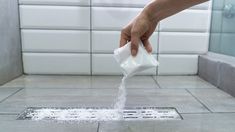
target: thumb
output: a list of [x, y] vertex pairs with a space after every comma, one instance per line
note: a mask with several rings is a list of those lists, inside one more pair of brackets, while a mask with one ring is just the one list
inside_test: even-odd
[[136, 56], [138, 51], [139, 43], [140, 40], [138, 35], [134, 33], [132, 33], [131, 36], [131, 52], [132, 56]]

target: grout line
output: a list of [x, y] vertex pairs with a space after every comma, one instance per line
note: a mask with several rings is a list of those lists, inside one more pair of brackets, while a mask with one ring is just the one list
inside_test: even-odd
[[[96, 31], [117, 31], [121, 32], [121, 26], [119, 29], [118, 27], [114, 28], [94, 28], [90, 27], [90, 29], [86, 28], [63, 28], [47, 27], [20, 27], [21, 30], [68, 30], [75, 31], [73, 30], [78, 31], [91, 31], [89, 30]], [[153, 31], [156, 33], [190, 33], [201, 34], [199, 33], [203, 34], [208, 33], [210, 32], [200, 31], [192, 31], [194, 30], [189, 31], [177, 30], [178, 31], [172, 30], [161, 30], [161, 31], [157, 29], [158, 30]], [[232, 33], [230, 32], [229, 32], [227, 33]], [[90, 17], [92, 17], [91, 15]], [[224, 33], [226, 33], [225, 31]]]
[[0, 113], [0, 115], [19, 115], [19, 113]]
[[43, 6], [41, 7], [46, 6], [61, 7], [59, 6], [64, 7], [66, 7], [64, 6], [69, 7], [90, 7], [90, 5], [82, 4], [62, 4], [48, 3], [19, 3], [18, 6]]
[[24, 53], [43, 53], [56, 54], [65, 54], [63, 53], [68, 54], [90, 54], [90, 52], [79, 52], [81, 51], [76, 52], [72, 51], [73, 52], [67, 51], [35, 51], [37, 50], [33, 51], [34, 50], [28, 51], [24, 50], [24, 51], [21, 52]]
[[[114, 53], [110, 52], [97, 52], [95, 51], [96, 52], [89, 51], [91, 52], [86, 51], [88, 52], [79, 51], [75, 52], [77, 51], [70, 51], [72, 52], [68, 51], [38, 51], [34, 50], [36, 51], [30, 50], [32, 51], [24, 50], [23, 49], [22, 53], [61, 53], [76, 54], [91, 54], [89, 53], [96, 54], [108, 54], [112, 55]], [[190, 55], [188, 56], [193, 55], [200, 55], [196, 53], [162, 53], [160, 54], [154, 53], [151, 54], [158, 56], [161, 55]]]
[[[117, 31], [121, 32], [121, 27], [119, 28], [112, 28], [114, 29], [108, 28], [94, 28], [90, 27], [90, 29], [86, 28], [62, 28], [46, 27], [20, 27], [21, 30], [59, 30], [57, 31], [64, 30], [79, 31], [91, 31], [89, 30], [96, 31], [101, 31], [105, 32], [112, 31]], [[176, 30], [169, 31], [171, 30], [163, 31], [165, 30], [161, 31], [157, 29], [158, 30], [153, 31], [156, 33], [188, 33], [203, 34], [208, 33], [210, 32], [200, 31], [180, 31], [182, 30], [174, 31]], [[222, 32], [225, 33], [229, 33], [233, 34], [230, 32]], [[216, 33], [220, 33], [218, 32], [213, 32]], [[92, 17], [91, 15], [90, 17]]]
[[[160, 46], [160, 21], [158, 24], [159, 26], [156, 28], [158, 28], [157, 31], [158, 35], [157, 38], [158, 36], [157, 41], [157, 60], [159, 63], [159, 58]], [[159, 73], [159, 66], [157, 66], [157, 71], [155, 72], [157, 72], [156, 74], [158, 77]], [[160, 65], [161, 64], [159, 64], [159, 65]]]
[[[165, 89], [169, 89], [182, 90], [187, 90], [185, 89], [192, 90], [198, 90], [199, 88], [163, 88]], [[202, 90], [206, 90], [204, 89], [211, 90], [216, 89], [214, 88], [200, 88], [201, 91]]]
[[197, 112], [199, 113], [196, 112], [194, 113], [179, 113], [182, 114], [235, 114], [235, 112]]
[[213, 112], [213, 114], [235, 114], [235, 112]]
[[20, 88], [20, 89], [8, 96], [2, 100], [0, 102], [1, 104], [3, 102], [17, 93], [23, 89], [25, 88]]
[[55, 28], [51, 27], [53, 28], [43, 27], [31, 27], [33, 28], [29, 27], [24, 27], [26, 28], [22, 27], [19, 29], [27, 31], [25, 30], [40, 30], [38, 31], [43, 30], [58, 31], [80, 31], [81, 32], [90, 31], [90, 29], [75, 28], [74, 29], [64, 28]]
[[160, 89], [162, 89], [160, 85], [157, 81], [158, 80], [155, 80], [154, 76], [151, 76], [154, 81], [159, 88]]
[[[114, 31], [119, 32], [121, 32], [121, 27], [119, 28], [93, 28], [91, 27], [90, 29], [86, 28], [63, 28], [47, 27], [20, 27], [21, 30], [50, 30], [61, 31], [65, 30], [63, 31], [92, 31], [90, 30], [94, 31], [107, 32], [111, 31], [110, 32]], [[155, 33], [159, 31], [154, 31]], [[192, 33], [194, 33], [193, 30]], [[179, 32], [181, 32], [180, 30]], [[90, 22], [91, 24], [91, 21]]]
[[[101, 8], [103, 7], [108, 8], [142, 8], [140, 9], [144, 8], [145, 5], [121, 5], [105, 4], [94, 4], [90, 3], [89, 5], [85, 4], [58, 4], [52, 3], [54, 4], [50, 3], [49, 4], [47, 3], [39, 3], [41, 4], [37, 3], [20, 3], [17, 5], [22, 6], [67, 6], [71, 7], [69, 6], [74, 7], [89, 7], [89, 6]], [[193, 10], [206, 11], [210, 10], [208, 8], [196, 7], [192, 7], [187, 9], [188, 10]]]
[[[36, 89], [44, 90], [49, 89], [47, 90], [51, 89], [55, 89], [60, 90], [61, 89], [62, 90], [66, 89], [75, 90], [117, 90], [117, 88], [113, 87], [108, 87], [110, 88], [105, 87], [105, 88], [100, 87], [90, 88], [75, 88], [77, 87], [72, 88], [68, 88], [62, 87], [63, 88], [57, 87], [58, 88], [54, 87], [36, 87], [36, 88], [32, 86], [31, 88], [24, 88], [27, 89], [33, 90]], [[127, 87], [128, 90], [156, 90], [156, 88], [149, 87], [145, 88], [129, 88]], [[22, 89], [24, 89], [23, 87]]]
[[206, 105], [195, 96], [187, 89], [184, 89], [192, 96], [201, 104], [210, 112], [213, 113]]
[[21, 15], [20, 11], [19, 0], [17, 0], [18, 15], [18, 20], [19, 28], [18, 26], [20, 41], [19, 39], [20, 46], [20, 50], [21, 62], [21, 66], [22, 74], [24, 74], [24, 70], [23, 55], [23, 48], [22, 39], [21, 24], [21, 17], [20, 13]]
[[186, 114], [214, 114], [210, 112], [194, 112], [192, 113], [179, 113], [183, 115]]
[[100, 126], [100, 122], [98, 122], [97, 132], [99, 132]]
[[93, 58], [93, 50], [92, 52], [93, 48], [93, 44], [92, 37], [93, 39], [92, 30], [93, 32], [92, 27], [92, 0], [90, 0], [90, 6], [89, 4], [90, 8], [90, 74], [92, 77], [93, 71], [92, 73], [93, 67], [92, 69], [93, 66], [93, 62], [92, 64]]

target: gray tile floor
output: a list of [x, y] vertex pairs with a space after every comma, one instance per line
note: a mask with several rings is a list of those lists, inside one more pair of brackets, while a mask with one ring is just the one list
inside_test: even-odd
[[63, 122], [23, 121], [16, 120], [17, 115], [23, 111], [26, 107], [77, 107], [82, 106], [86, 107], [90, 106], [107, 107], [112, 107], [117, 97], [119, 83], [121, 82], [121, 76], [35, 76], [28, 76], [24, 75], [0, 87], [0, 131], [9, 132], [17, 131], [20, 132], [49, 132], [53, 131], [64, 132], [98, 132], [170, 132], [234, 132], [235, 128], [235, 98], [211, 85], [207, 82], [196, 76], [160, 76], [156, 77], [148, 76], [140, 76], [134, 77], [128, 81], [127, 88], [127, 107], [132, 106], [145, 106], [168, 107], [175, 107], [180, 112], [184, 119], [181, 121], [159, 121], [137, 122], [133, 121], [127, 122], [107, 122], [85, 123]]

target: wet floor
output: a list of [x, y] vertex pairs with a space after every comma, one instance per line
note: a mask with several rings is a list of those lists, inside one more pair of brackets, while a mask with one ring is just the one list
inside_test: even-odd
[[118, 87], [121, 81], [122, 76], [36, 76], [22, 76], [0, 87], [0, 128], [6, 132], [49, 132], [53, 131], [60, 132], [130, 132], [234, 132], [235, 128], [235, 98], [211, 85], [207, 82], [196, 76], [160, 76], [156, 77], [148, 76], [137, 76], [128, 81], [127, 86], [127, 98], [126, 107], [172, 107], [176, 108], [183, 118], [183, 120], [151, 121], [125, 121], [77, 122], [65, 122], [16, 120], [17, 116], [28, 107], [111, 107], [115, 102], [118, 92]]

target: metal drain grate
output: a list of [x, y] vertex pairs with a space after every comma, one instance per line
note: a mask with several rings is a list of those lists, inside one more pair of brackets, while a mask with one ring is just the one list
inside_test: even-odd
[[122, 110], [119, 111], [114, 109], [104, 108], [73, 108], [56, 108], [30, 107], [25, 110], [17, 119], [20, 120], [46, 120], [67, 121], [102, 121], [123, 120], [182, 120], [182, 118], [175, 108], [163, 107], [145, 107], [129, 108]]

